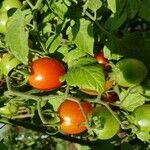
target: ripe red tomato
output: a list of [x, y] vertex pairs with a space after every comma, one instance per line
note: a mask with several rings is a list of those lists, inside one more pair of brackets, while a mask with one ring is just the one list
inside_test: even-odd
[[44, 57], [45, 58], [40, 58], [34, 61], [31, 66], [31, 75], [29, 75], [28, 83], [33, 87], [39, 90], [48, 91], [50, 91], [59, 88], [61, 86], [60, 77], [65, 74], [65, 69], [62, 63], [57, 60], [52, 58]]
[[103, 52], [98, 52], [100, 53], [95, 54], [95, 56], [94, 56], [98, 63], [101, 64], [105, 69], [109, 64], [108, 60], [104, 57], [104, 56]]
[[[66, 100], [59, 106], [58, 111], [59, 115], [61, 120], [60, 129], [63, 133], [70, 134], [78, 134], [86, 130], [87, 129], [86, 126], [85, 126], [81, 124], [85, 123], [85, 119], [83, 114], [82, 113], [82, 112], [78, 103], [70, 100]], [[83, 111], [84, 110], [86, 115], [89, 115], [92, 110], [92, 106], [87, 102], [86, 101], [82, 102]]]

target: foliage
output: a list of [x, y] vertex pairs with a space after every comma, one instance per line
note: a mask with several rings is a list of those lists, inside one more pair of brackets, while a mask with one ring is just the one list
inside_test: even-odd
[[[22, 7], [18, 4], [12, 4], [16, 2], [11, 0], [11, 7], [8, 11], [6, 8], [10, 1], [4, 0], [0, 2], [0, 59], [1, 64], [0, 73], [0, 123], [25, 127], [23, 128], [19, 127], [11, 128], [6, 135], [3, 134], [0, 145], [0, 149], [9, 149], [10, 142], [13, 149], [26, 149], [39, 149], [46, 148], [58, 150], [71, 149], [79, 150], [90, 149], [133, 149], [149, 149], [149, 137], [150, 131], [144, 132], [134, 120], [133, 114], [134, 110], [146, 104], [149, 104], [150, 94], [150, 86], [149, 82], [150, 72], [150, 53], [149, 49], [150, 45], [150, 14], [150, 0], [54, 0], [20, 0]], [[32, 88], [28, 81], [32, 71], [32, 63], [36, 60], [44, 57], [50, 57], [55, 60], [59, 60], [65, 67], [66, 73], [60, 77], [61, 86], [49, 91], [40, 90]], [[78, 103], [85, 118], [84, 126], [86, 126], [86, 131], [76, 135], [67, 135], [60, 132], [60, 122], [62, 121], [57, 111], [58, 108], [65, 99], [69, 99]], [[116, 65], [122, 58], [133, 58], [139, 60], [146, 66], [147, 72], [146, 77], [136, 85], [129, 87], [125, 87], [117, 83], [117, 76]], [[89, 102], [94, 109], [102, 105], [106, 107], [113, 119], [119, 123], [120, 129], [111, 139], [99, 140], [97, 129], [102, 130], [106, 123], [104, 118], [94, 120], [95, 118], [90, 115], [85, 114], [81, 104], [83, 100]], [[98, 63], [94, 56], [99, 52], [103, 54], [108, 62], [107, 68]], [[103, 96], [110, 92], [116, 93], [118, 96], [114, 102], [107, 102], [103, 100]], [[9, 69], [2, 64], [8, 64], [14, 59], [17, 61]], [[12, 59], [7, 59], [3, 62], [5, 54], [12, 56]], [[111, 128], [107, 131], [110, 132], [112, 126], [107, 124]], [[14, 131], [19, 128], [18, 134]], [[53, 78], [56, 74], [51, 74]], [[38, 68], [44, 68], [42, 65]], [[20, 139], [23, 135], [25, 138]], [[94, 121], [95, 127], [93, 126]]]

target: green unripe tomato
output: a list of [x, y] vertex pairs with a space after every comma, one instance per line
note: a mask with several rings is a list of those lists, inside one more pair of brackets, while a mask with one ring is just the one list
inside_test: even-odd
[[141, 131], [145, 131], [150, 132], [150, 104], [145, 104], [143, 105], [138, 107], [134, 110], [132, 115], [133, 115], [135, 122], [134, 120], [135, 125], [137, 125], [140, 129]]
[[95, 126], [94, 128], [96, 129], [94, 129], [99, 139], [104, 140], [112, 138], [115, 134], [116, 135], [120, 128], [120, 126], [118, 122], [114, 117], [107, 109], [106, 107], [103, 106], [99, 107], [98, 107], [94, 109], [93, 108], [92, 115], [93, 120], [97, 120], [95, 121], [94, 122]]
[[116, 83], [117, 81], [118, 85], [120, 85], [124, 87], [129, 87], [140, 84], [145, 78], [147, 74], [147, 69], [145, 65], [140, 60], [132, 58], [126, 58], [121, 60], [116, 64], [116, 66], [117, 70], [115, 71], [114, 71]]
[[19, 64], [20, 64], [20, 61], [17, 59], [12, 55], [7, 53], [8, 54], [4, 54], [0, 61], [0, 70], [3, 74], [7, 76], [9, 72]]
[[5, 33], [6, 31], [6, 25], [8, 18], [8, 17], [6, 12], [2, 12], [4, 13], [0, 13], [0, 33]]
[[7, 12], [9, 9], [14, 8], [19, 8], [19, 10], [22, 6], [21, 2], [18, 0], [3, 0], [0, 10], [0, 12]]

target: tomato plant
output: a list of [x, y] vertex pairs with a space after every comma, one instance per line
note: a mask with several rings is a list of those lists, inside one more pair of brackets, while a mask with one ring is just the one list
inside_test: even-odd
[[[52, 144], [42, 144], [38, 140], [39, 147], [35, 147], [34, 142], [24, 143], [25, 139], [22, 140], [22, 146], [18, 140], [18, 146], [12, 146], [12, 149], [36, 149], [40, 149], [44, 145], [44, 149], [61, 149], [58, 139], [71, 141], [71, 147], [69, 142], [64, 142], [67, 146], [62, 148], [68, 149], [73, 146], [74, 149], [82, 149], [81, 147], [76, 148], [76, 143], [87, 145], [83, 149], [128, 149], [148, 149], [150, 141], [148, 112], [150, 95], [149, 81], [150, 77], [150, 53], [149, 49], [150, 45], [150, 17], [149, 13], [150, 3], [148, 0], [125, 0], [120, 2], [113, 0], [55, 0], [51, 1], [45, 0], [1, 0], [0, 5], [0, 37], [0, 111], [0, 122], [7, 124], [19, 125], [29, 129], [44, 132], [44, 142], [52, 135]], [[6, 106], [11, 103], [19, 107], [16, 113], [10, 112]], [[0, 134], [0, 148], [3, 141]], [[11, 144], [16, 142], [12, 137]], [[81, 99], [81, 105], [76, 101]], [[114, 107], [117, 107], [117, 111], [114, 111]], [[8, 144], [8, 137], [5, 142]], [[142, 124], [146, 122], [147, 126]], [[121, 132], [118, 133], [119, 127]], [[83, 106], [83, 110], [79, 107]], [[85, 110], [85, 114], [81, 111]], [[87, 115], [88, 119], [83, 115]], [[105, 139], [105, 141], [97, 139]], [[118, 137], [113, 137], [117, 134]], [[14, 138], [16, 140], [21, 138]]]
[[4, 54], [2, 58], [0, 60], [0, 69], [3, 74], [7, 76], [9, 72], [19, 64], [22, 63], [12, 55], [8, 53], [6, 54]]
[[7, 13], [3, 12], [1, 13], [0, 14], [0, 33], [5, 33], [6, 31], [6, 25], [8, 18]]
[[1, 5], [0, 11], [3, 12], [7, 11], [12, 8], [21, 8], [22, 6], [21, 2], [18, 0], [3, 0], [3, 1]]
[[140, 84], [145, 78], [147, 74], [147, 69], [145, 65], [140, 60], [132, 58], [124, 58], [126, 59], [121, 59], [116, 65], [116, 69], [114, 73], [114, 78], [115, 78], [117, 83], [122, 86], [126, 87], [130, 87], [131, 86]]
[[34, 61], [31, 66], [31, 74], [29, 76], [28, 83], [35, 88], [39, 90], [43, 90], [50, 91], [59, 88], [61, 85], [60, 77], [65, 74], [65, 69], [62, 63], [55, 59], [46, 57], [44, 58], [40, 58]]
[[94, 130], [98, 137], [100, 139], [104, 140], [112, 138], [115, 134], [116, 135], [120, 128], [120, 126], [118, 122], [110, 112], [103, 106], [99, 107], [95, 107], [97, 108], [93, 109], [92, 114]]
[[[87, 130], [85, 117], [84, 116], [78, 103], [74, 101], [68, 100], [66, 100], [62, 103], [61, 104], [58, 109], [58, 113], [61, 120], [60, 128], [61, 132], [65, 133], [66, 134], [78, 134], [86, 130]], [[85, 113], [85, 115], [87, 115], [88, 116], [92, 110], [92, 107], [88, 102], [84, 101], [86, 102], [82, 102], [82, 106]]]

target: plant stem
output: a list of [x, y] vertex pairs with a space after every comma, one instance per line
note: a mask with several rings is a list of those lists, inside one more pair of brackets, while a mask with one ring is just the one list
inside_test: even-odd
[[70, 98], [66, 98], [68, 99], [75, 102], [79, 104], [80, 109], [85, 119], [86, 123], [87, 130], [88, 129], [90, 128], [89, 121], [89, 120], [82, 106], [82, 103], [79, 99], [75, 98], [76, 99], [72, 98], [68, 97]]
[[34, 8], [33, 4], [29, 1], [31, 0], [25, 0], [27, 3], [31, 8], [32, 10]]
[[34, 9], [38, 9], [41, 4], [43, 0], [39, 0], [36, 2], [36, 6], [35, 4]]
[[42, 114], [41, 105], [42, 99], [39, 99], [37, 102], [37, 108], [39, 116], [43, 124], [47, 124], [47, 123]]
[[129, 129], [123, 124], [122, 123], [118, 117], [112, 110], [107, 103], [106, 103], [102, 101], [101, 101], [98, 103], [106, 107], [109, 111], [111, 113], [121, 126], [122, 129]]
[[65, 93], [65, 98], [67, 98], [69, 93], [69, 89], [70, 87], [71, 86], [67, 85]]
[[24, 115], [20, 115], [9, 117], [12, 119], [19, 119], [30, 118], [34, 116], [33, 114], [22, 114]]

